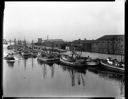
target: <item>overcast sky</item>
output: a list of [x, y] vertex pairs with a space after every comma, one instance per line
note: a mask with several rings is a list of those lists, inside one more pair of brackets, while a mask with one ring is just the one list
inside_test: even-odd
[[90, 39], [96, 39], [104, 35], [117, 34], [124, 34], [124, 7], [125, 3], [123, 2], [5, 2], [4, 19], [4, 38], [7, 39], [14, 39], [14, 38], [22, 40], [25, 39], [31, 41], [32, 39], [35, 40], [38, 38], [46, 39], [48, 34], [49, 39], [61, 39], [65, 40], [70, 41], [77, 39], [85, 39], [83, 38]]

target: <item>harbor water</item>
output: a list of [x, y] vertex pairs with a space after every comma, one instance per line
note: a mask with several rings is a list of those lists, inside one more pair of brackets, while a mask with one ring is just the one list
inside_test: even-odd
[[[14, 64], [7, 63], [7, 61], [3, 59], [3, 95], [5, 96], [28, 97], [51, 97], [58, 96], [56, 97], [67, 96], [65, 97], [72, 96], [78, 96], [76, 97], [83, 96], [93, 96], [108, 97], [113, 97], [124, 96], [124, 91], [125, 85], [124, 78], [124, 74], [123, 74], [112, 72], [105, 70], [98, 70], [95, 68], [88, 68], [78, 70], [70, 67], [55, 63], [53, 64], [46, 64], [44, 63], [42, 64], [37, 61], [37, 58], [33, 58], [23, 59], [20, 55], [16, 54], [14, 55], [16, 59], [16, 60]], [[83, 53], [85, 54], [89, 54], [92, 58], [92, 56], [100, 58], [98, 57], [102, 56], [103, 58], [103, 55], [92, 53]], [[4, 48], [3, 57], [9, 52], [6, 48], [7, 46], [2, 47]]]

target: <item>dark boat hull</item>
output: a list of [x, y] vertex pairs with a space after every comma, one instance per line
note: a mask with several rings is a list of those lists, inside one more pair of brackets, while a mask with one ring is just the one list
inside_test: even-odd
[[50, 62], [42, 61], [38, 59], [37, 58], [37, 62], [42, 65], [42, 64], [46, 64], [50, 66], [53, 66], [54, 62]]
[[14, 63], [15, 62], [15, 58], [13, 57], [5, 57], [4, 59], [9, 63]]
[[15, 58], [13, 57], [4, 57], [5, 60], [15, 60]]
[[26, 59], [31, 57], [31, 53], [25, 53], [23, 52], [21, 53], [22, 57]]
[[16, 61], [14, 60], [7, 60], [8, 63], [14, 63]]

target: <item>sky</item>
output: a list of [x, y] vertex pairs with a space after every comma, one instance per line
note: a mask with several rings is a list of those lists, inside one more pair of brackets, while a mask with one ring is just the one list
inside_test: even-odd
[[49, 39], [62, 39], [65, 41], [70, 41], [78, 39], [86, 39], [90, 40], [92, 39], [96, 39], [104, 35], [118, 34], [120, 35], [124, 34], [124, 12], [125, 2], [73, 2], [23, 2], [18, 2], [14, 1], [16, 2], [5, 2], [4, 16], [4, 20], [3, 25], [4, 26], [3, 31], [4, 31], [3, 38], [8, 40], [10, 39], [14, 40], [14, 38], [21, 40], [25, 39], [29, 41], [33, 40], [37, 40], [38, 38], [42, 38], [43, 40], [47, 39], [47, 35]]

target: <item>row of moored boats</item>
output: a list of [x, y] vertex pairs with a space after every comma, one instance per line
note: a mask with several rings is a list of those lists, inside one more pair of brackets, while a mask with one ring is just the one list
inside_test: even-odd
[[[56, 62], [62, 64], [66, 66], [69, 66], [75, 68], [86, 68], [88, 66], [98, 67], [102, 68], [102, 67], [106, 69], [122, 72], [126, 71], [125, 70], [125, 64], [116, 60], [117, 59], [106, 58], [108, 59], [93, 59], [89, 57], [83, 57], [77, 56], [73, 57], [72, 55], [59, 53], [54, 52], [50, 52], [44, 51], [40, 52], [40, 53], [36, 51], [30, 51], [26, 50], [22, 51], [18, 50], [14, 52], [21, 55], [25, 58], [33, 57], [36, 58], [37, 56], [37, 60], [45, 63], [45, 62], [49, 63], [53, 63]], [[15, 61], [14, 54], [9, 54], [4, 58], [9, 62], [13, 62]]]

